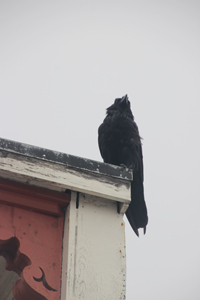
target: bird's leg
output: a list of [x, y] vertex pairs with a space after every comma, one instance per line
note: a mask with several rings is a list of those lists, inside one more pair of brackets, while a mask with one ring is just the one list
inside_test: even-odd
[[126, 166], [126, 165], [122, 163], [123, 164], [120, 164], [121, 167], [126, 168], [133, 171], [135, 169], [135, 165]]

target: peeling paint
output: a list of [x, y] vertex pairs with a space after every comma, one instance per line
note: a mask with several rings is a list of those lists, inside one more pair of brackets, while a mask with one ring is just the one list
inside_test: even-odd
[[[99, 162], [84, 158], [78, 157], [71, 155], [55, 151], [37, 147], [0, 138], [0, 150], [1, 150], [17, 153], [24, 156], [40, 159], [43, 161], [45, 160], [50, 162], [54, 162], [55, 164], [59, 164], [64, 165], [76, 169], [93, 172], [94, 173], [106, 174], [107, 176], [119, 178], [121, 177], [125, 180], [132, 180], [132, 171], [126, 168], [121, 167]], [[6, 153], [3, 154], [6, 155]]]

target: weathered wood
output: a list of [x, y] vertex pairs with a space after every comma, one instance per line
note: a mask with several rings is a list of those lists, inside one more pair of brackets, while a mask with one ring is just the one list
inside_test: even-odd
[[71, 300], [80, 299], [102, 300], [125, 299], [126, 268], [124, 223], [121, 215], [117, 213], [117, 207], [116, 203], [108, 200], [93, 196], [79, 193], [79, 197], [73, 192], [66, 214], [64, 232], [63, 255], [62, 282], [61, 299]]
[[14, 153], [9, 153], [2, 150], [0, 152], [0, 177], [15, 180], [17, 175], [17, 181], [27, 182], [32, 185], [40, 186], [52, 189], [64, 190], [68, 189], [102, 197], [108, 199], [125, 203], [130, 203], [130, 181], [114, 178], [104, 175], [104, 176], [79, 170], [78, 171], [63, 165], [46, 161], [42, 161], [35, 158], [29, 157]]
[[61, 210], [67, 206], [70, 201], [70, 193], [63, 193], [33, 186], [16, 182], [10, 181], [12, 180], [7, 180], [0, 178], [0, 202], [11, 205], [44, 213], [56, 216], [61, 216]]
[[[61, 251], [63, 256], [62, 269], [61, 300], [68, 300], [100, 300], [125, 299], [126, 266], [125, 247], [125, 234], [123, 216], [130, 202], [132, 172], [126, 169], [64, 154], [49, 150], [0, 139], [0, 237], [4, 253], [5, 239], [15, 237], [20, 243], [19, 251], [16, 251], [17, 265], [10, 258], [8, 267], [20, 275], [20, 280], [14, 286], [14, 293], [16, 300], [29, 299], [60, 299], [60, 281]], [[57, 291], [49, 290], [37, 279], [41, 277], [43, 271], [39, 267], [43, 268], [49, 285]], [[62, 235], [63, 215], [61, 211], [70, 200], [71, 195], [71, 200], [67, 208], [65, 216], [64, 235]], [[37, 293], [37, 297], [33, 295], [29, 297], [33, 290]], [[28, 264], [24, 259], [29, 258]], [[21, 297], [23, 292], [27, 296]], [[23, 262], [23, 266], [18, 263]], [[121, 214], [117, 213], [119, 209]]]
[[121, 178], [125, 180], [132, 180], [132, 171], [126, 168], [121, 167], [100, 162], [89, 159], [84, 158], [71, 155], [64, 153], [51, 150], [34, 146], [5, 139], [0, 138], [0, 149], [6, 151], [10, 153], [17, 153], [26, 156], [39, 159], [39, 160], [52, 162], [56, 164], [61, 164], [77, 170], [84, 170], [101, 175], [109, 175], [110, 177]]

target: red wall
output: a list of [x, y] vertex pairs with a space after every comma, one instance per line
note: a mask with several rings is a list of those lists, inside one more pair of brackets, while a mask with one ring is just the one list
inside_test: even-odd
[[40, 188], [26, 186], [28, 185], [5, 180], [0, 180], [0, 255], [4, 256], [7, 262], [6, 269], [13, 270], [20, 275], [21, 279], [14, 284], [13, 292], [16, 300], [33, 300], [41, 299], [56, 300], [60, 299], [61, 270], [62, 256], [62, 244], [64, 216], [62, 208], [67, 206], [70, 200], [70, 195], [65, 193], [55, 192]]

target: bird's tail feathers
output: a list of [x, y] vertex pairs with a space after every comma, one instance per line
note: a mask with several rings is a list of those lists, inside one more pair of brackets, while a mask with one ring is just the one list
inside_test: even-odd
[[147, 210], [144, 198], [143, 183], [133, 179], [131, 186], [131, 202], [126, 212], [126, 215], [131, 226], [138, 237], [139, 235], [138, 230], [139, 228], [143, 228], [144, 232], [145, 235], [146, 231], [146, 226], [148, 222]]

